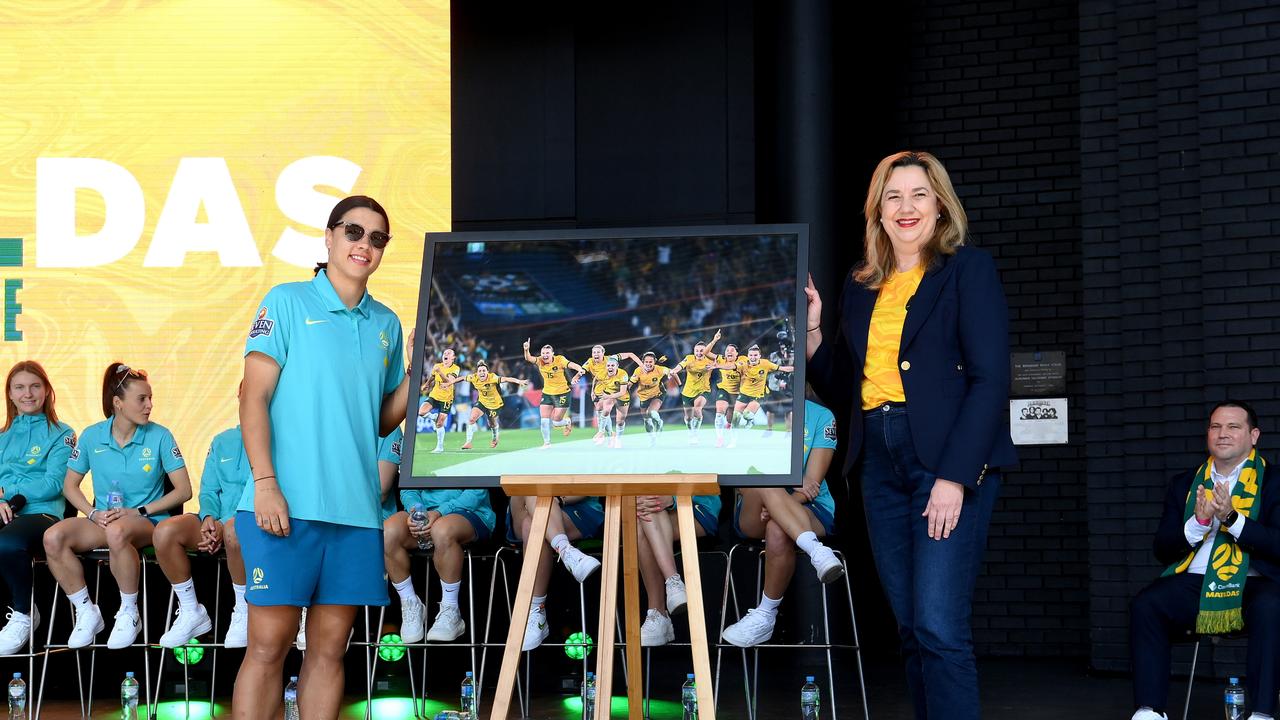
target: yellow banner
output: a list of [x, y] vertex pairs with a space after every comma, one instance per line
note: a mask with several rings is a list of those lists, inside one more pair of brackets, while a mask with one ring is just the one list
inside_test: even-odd
[[152, 420], [170, 428], [187, 456], [196, 486], [212, 435], [237, 423], [235, 397], [245, 337], [259, 299], [276, 283], [309, 279], [314, 262], [323, 258], [323, 227], [334, 201], [348, 194], [370, 194], [387, 208], [394, 238], [369, 289], [411, 325], [415, 310], [424, 232], [450, 230], [450, 45], [448, 0], [343, 3], [270, 0], [92, 3], [55, 1], [0, 6], [0, 135], [0, 299], [3, 309], [2, 372], [22, 358], [43, 363], [58, 393], [58, 414], [78, 431], [101, 419], [101, 377], [108, 363], [118, 360], [149, 371], [156, 399]]

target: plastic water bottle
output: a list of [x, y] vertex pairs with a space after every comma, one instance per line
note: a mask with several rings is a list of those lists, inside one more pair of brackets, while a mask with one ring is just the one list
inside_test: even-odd
[[597, 694], [596, 689], [596, 680], [593, 672], [587, 671], [582, 687], [583, 711], [582, 716], [584, 720], [594, 720]]
[[137, 711], [139, 692], [139, 684], [135, 677], [133, 672], [126, 672], [126, 675], [121, 685], [121, 697], [122, 711], [121, 716], [122, 720], [137, 720], [138, 716]]
[[26, 720], [27, 686], [20, 672], [14, 672], [8, 690], [9, 720]]
[[283, 696], [285, 720], [299, 720], [300, 716], [297, 698], [298, 694], [298, 680], [297, 676], [291, 676], [289, 681], [284, 690]]
[[468, 720], [475, 720], [476, 714], [476, 708], [475, 685], [472, 671], [467, 671], [461, 684], [460, 701], [460, 714]]
[[694, 673], [688, 673], [687, 678], [682, 687], [681, 698], [682, 696], [683, 720], [697, 720], [698, 714], [698, 704]]
[[1226, 720], [1242, 720], [1246, 717], [1245, 712], [1245, 693], [1244, 688], [1240, 685], [1238, 677], [1231, 677], [1229, 684], [1224, 693], [1224, 712]]
[[124, 507], [124, 495], [119, 485], [118, 481], [113, 480], [107, 498], [107, 503], [108, 509], [119, 509]]
[[801, 715], [802, 720], [818, 720], [820, 709], [820, 692], [818, 686], [816, 685], [814, 676], [806, 676], [806, 680], [800, 691]]
[[[415, 504], [410, 511], [410, 522], [415, 525], [421, 528], [426, 526], [428, 521], [426, 512], [423, 510], [421, 505]], [[426, 551], [432, 549], [433, 544], [429, 537], [421, 536], [415, 536], [417, 544], [420, 550]]]

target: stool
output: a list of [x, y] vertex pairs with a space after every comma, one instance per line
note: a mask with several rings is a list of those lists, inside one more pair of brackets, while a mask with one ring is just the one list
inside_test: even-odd
[[[482, 646], [480, 669], [477, 679], [477, 698], [482, 684], [489, 646], [505, 648], [505, 642], [489, 643], [489, 637], [497, 574], [501, 567], [508, 618], [512, 616], [512, 597], [506, 565], [502, 560], [504, 555], [510, 555], [513, 559], [518, 558], [521, 552], [521, 546], [503, 545], [496, 550], [494, 556], [495, 565], [491, 581], [486, 616], [486, 626]], [[521, 717], [529, 717], [529, 696], [522, 691], [522, 684], [518, 674], [516, 680], [517, 702], [521, 709]], [[582, 632], [584, 636], [588, 634], [585, 598], [585, 590], [582, 583], [578, 583]], [[625, 653], [625, 644], [620, 623], [617, 623], [618, 651]], [[530, 666], [526, 661], [523, 686], [530, 686]], [[569, 643], [557, 643], [545, 642], [539, 647], [567, 647]], [[588, 668], [588, 653], [584, 652], [582, 659], [583, 678]], [[624, 679], [628, 676], [624, 653], [623, 658], [623, 667]]]
[[[142, 681], [145, 685], [142, 697], [149, 701], [151, 697], [148, 604], [146, 585], [148, 562], [154, 562], [154, 549], [150, 546], [139, 549], [140, 570], [139, 589], [141, 596], [140, 616], [142, 623], [141, 642], [134, 642], [129, 648], [143, 648], [144, 668]], [[78, 689], [80, 693], [81, 717], [92, 717], [92, 697], [97, 649], [106, 645], [96, 642], [87, 646], [90, 656], [88, 688], [86, 692], [80, 653], [85, 649], [74, 649], [76, 657]], [[98, 605], [102, 568], [109, 563], [109, 549], [99, 548], [80, 555], [81, 560], [89, 560], [95, 563], [93, 602]], [[55, 600], [51, 605], [41, 675], [42, 679], [46, 677], [48, 660], [50, 652], [73, 650], [65, 644], [52, 644], [52, 634], [57, 614], [56, 589]], [[42, 682], [37, 699], [36, 710], [37, 717], [41, 707], [44, 686]], [[148, 718], [156, 717], [154, 705], [148, 702]]]
[[[465, 569], [465, 583], [467, 587], [468, 606], [467, 623], [470, 643], [428, 643], [425, 639], [418, 643], [401, 643], [406, 650], [406, 660], [409, 669], [410, 687], [413, 700], [414, 717], [427, 717], [426, 701], [427, 653], [428, 646], [445, 647], [469, 647], [471, 655], [471, 668], [473, 677], [477, 677], [474, 595], [473, 557], [469, 547], [464, 547]], [[366, 631], [366, 645], [367, 690], [366, 718], [371, 716], [373, 682], [379, 659], [378, 652], [383, 645], [380, 638], [373, 633], [369, 618], [369, 607], [365, 607]], [[426, 558], [423, 580], [423, 601], [429, 617], [430, 582], [433, 553], [429, 550], [411, 550], [410, 555], [411, 562], [418, 558]], [[413, 649], [422, 649], [422, 667], [423, 691], [420, 697], [417, 691], [411, 653]], [[380, 607], [377, 625], [379, 633], [385, 619], [385, 607]], [[478, 703], [480, 689], [477, 681], [476, 695]], [[421, 700], [421, 714], [419, 714], [419, 700]], [[424, 618], [424, 623], [428, 623], [430, 618]]]
[[[833, 551], [844, 569], [843, 582], [846, 592], [854, 641], [852, 645], [832, 643], [830, 632], [828, 602], [828, 584], [822, 585], [822, 595], [824, 642], [820, 644], [795, 643], [791, 644], [768, 644], [751, 648], [753, 655], [753, 666], [749, 678], [747, 671], [746, 648], [742, 649], [745, 692], [748, 697], [748, 717], [754, 720], [757, 712], [759, 650], [763, 648], [784, 649], [803, 649], [824, 648], [826, 655], [831, 719], [837, 720], [836, 697], [833, 666], [832, 650], [836, 648], [853, 650], [856, 658], [864, 718], [870, 720], [859, 640], [846, 559], [841, 551]], [[754, 543], [739, 543], [730, 550], [729, 567], [731, 571], [733, 554], [740, 549], [757, 553], [756, 597], [760, 596], [762, 589], [764, 557], [764, 546]], [[741, 616], [734, 584], [730, 573], [729, 582], [736, 612]], [[733, 647], [721, 642], [717, 642], [717, 669], [721, 651], [726, 647]], [[722, 615], [720, 631], [722, 635], [726, 626]]]
[[[216, 685], [217, 653], [223, 644], [217, 641], [219, 628], [222, 576], [222, 568], [226, 561], [225, 550], [220, 548], [216, 555], [205, 555], [215, 561], [219, 566], [216, 574], [212, 637], [212, 642], [191, 644], [183, 646], [190, 647], [211, 648], [212, 662], [209, 702], [209, 716], [214, 717], [216, 713], [214, 702]], [[164, 648], [160, 648], [161, 654], [154, 687], [154, 696], [148, 699], [152, 705], [158, 704], [165, 662], [169, 655]], [[186, 717], [190, 717], [190, 684], [189, 665], [183, 662], [184, 690], [184, 708]], [[171, 586], [166, 614], [166, 633], [172, 623], [176, 593]], [[200, 558], [201, 553], [188, 551], [188, 558]]]
[[1187, 720], [1193, 688], [1198, 656], [1202, 641], [1207, 638], [1212, 644], [1216, 645], [1223, 639], [1239, 639], [1248, 637], [1245, 632], [1234, 632], [1223, 635], [1202, 635], [1198, 634], [1188, 630], [1187, 637], [1195, 642], [1190, 671], [1188, 677], [1188, 683], [1182, 720]]
[[[724, 558], [726, 570], [723, 586], [720, 613], [722, 624], [728, 599], [730, 558], [728, 553], [721, 548], [709, 549], [699, 548], [699, 556], [718, 556]], [[646, 647], [644, 656], [645, 670], [643, 675], [645, 684], [644, 693], [644, 717], [649, 718], [649, 703], [651, 695], [651, 674], [648, 669], [651, 664], [651, 652], [654, 648]], [[660, 647], [691, 647], [692, 643], [682, 642], [672, 642]], [[700, 544], [704, 541], [708, 543], [718, 542], [716, 535], [699, 538]], [[713, 694], [717, 708], [719, 698], [717, 682], [713, 690]], [[719, 673], [719, 657], [717, 657], [716, 677], [718, 681]], [[677, 543], [675, 555], [680, 556], [679, 546]], [[700, 561], [699, 567], [706, 567]]]
[[[43, 664], [39, 682], [36, 681], [35, 662], [36, 657], [45, 655], [50, 651], [46, 648], [39, 651], [35, 650], [36, 634], [36, 627], [34, 623], [30, 627], [26, 652], [7, 656], [11, 658], [27, 658], [28, 704], [28, 713], [30, 717], [38, 717], [38, 703], [34, 701], [41, 692], [44, 679]], [[33, 557], [31, 561], [32, 588], [30, 598], [32, 612], [36, 612], [35, 595], [35, 575], [36, 565], [46, 563], [42, 558]], [[58, 589], [55, 583], [52, 593], [50, 606], [56, 603]], [[82, 695], [81, 700], [82, 708], [84, 705], [84, 699]], [[52, 622], [52, 618], [48, 618], [47, 622]]]

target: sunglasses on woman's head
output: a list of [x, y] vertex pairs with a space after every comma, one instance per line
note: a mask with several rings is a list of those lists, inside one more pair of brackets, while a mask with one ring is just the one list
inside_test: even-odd
[[122, 365], [116, 370], [116, 374], [122, 376], [115, 386], [117, 390], [121, 389], [130, 379], [135, 379], [146, 380], [148, 377], [147, 371], [140, 369], [133, 369], [126, 365]]
[[[347, 221], [341, 221], [332, 226], [334, 228], [339, 227], [343, 227], [346, 238], [349, 242], [355, 243], [365, 236], [366, 231], [364, 227], [358, 224]], [[393, 237], [389, 234], [381, 231], [371, 231], [368, 233], [370, 242], [372, 246], [378, 249], [384, 249]]]

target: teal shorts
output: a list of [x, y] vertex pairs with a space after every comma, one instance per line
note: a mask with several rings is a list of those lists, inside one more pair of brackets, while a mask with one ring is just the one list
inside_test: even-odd
[[242, 549], [247, 579], [246, 602], [258, 606], [283, 606], [306, 607], [313, 605], [382, 606], [389, 604], [383, 556], [383, 532], [381, 528], [367, 528], [290, 518], [290, 535], [280, 538], [259, 528], [253, 512], [241, 511], [237, 513], [236, 530]]

